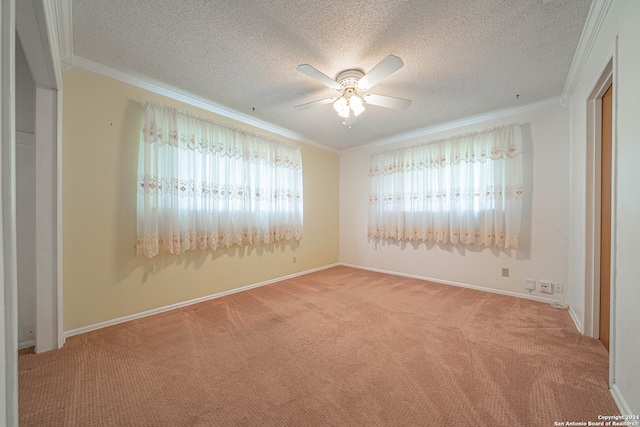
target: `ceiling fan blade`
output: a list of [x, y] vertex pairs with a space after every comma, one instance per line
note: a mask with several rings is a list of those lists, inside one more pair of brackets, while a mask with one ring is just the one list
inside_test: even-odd
[[408, 108], [411, 104], [410, 100], [381, 95], [371, 94], [366, 94], [363, 99], [368, 104], [389, 108], [400, 110], [404, 110]]
[[327, 104], [333, 102], [337, 98], [328, 98], [320, 100], [319, 100], [294, 106], [294, 108], [300, 111], [301, 111], [318, 106]]
[[342, 89], [341, 85], [312, 66], [308, 64], [302, 64], [297, 67], [298, 71], [333, 89], [341, 91]]
[[403, 61], [398, 57], [393, 55], [389, 55], [372, 69], [358, 81], [357, 85], [359, 90], [365, 90], [369, 89], [379, 82], [404, 66]]

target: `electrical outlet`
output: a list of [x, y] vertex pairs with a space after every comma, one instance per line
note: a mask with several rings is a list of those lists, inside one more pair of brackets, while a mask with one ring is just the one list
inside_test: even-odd
[[540, 290], [541, 293], [545, 293], [552, 294], [553, 292], [553, 283], [549, 281], [547, 281], [539, 280], [538, 283]]
[[296, 258], [294, 255], [293, 260], [292, 262], [295, 263], [297, 262], [297, 256]]
[[34, 329], [32, 326], [31, 328], [27, 328], [22, 330], [20, 333], [19, 341], [26, 341], [31, 340], [35, 338]]
[[502, 274], [501, 272], [502, 277], [509, 277], [509, 268], [502, 268]]
[[558, 282], [557, 282], [553, 284], [553, 289], [555, 293], [559, 293], [559, 294], [563, 293], [563, 284]]
[[524, 288], [530, 291], [536, 290], [535, 289], [535, 280], [531, 279], [526, 279], [525, 281]]

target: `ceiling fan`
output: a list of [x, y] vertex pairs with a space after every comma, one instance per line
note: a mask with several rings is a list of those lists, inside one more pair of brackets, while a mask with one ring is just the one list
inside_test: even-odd
[[309, 64], [302, 64], [297, 67], [298, 71], [339, 92], [340, 96], [323, 99], [295, 106], [296, 109], [301, 111], [309, 108], [332, 103], [338, 115], [344, 119], [343, 124], [350, 127], [356, 123], [356, 117], [364, 111], [366, 104], [401, 110], [407, 109], [412, 104], [410, 100], [382, 95], [367, 93], [370, 88], [404, 66], [403, 62], [398, 56], [389, 55], [366, 74], [356, 69], [345, 70], [338, 74], [336, 80], [332, 79]]

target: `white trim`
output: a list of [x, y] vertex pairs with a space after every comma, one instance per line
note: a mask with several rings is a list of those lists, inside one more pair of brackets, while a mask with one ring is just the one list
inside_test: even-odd
[[600, 208], [601, 142], [601, 100], [597, 99], [587, 100], [586, 135], [586, 148], [584, 177], [585, 181], [584, 192], [585, 203], [582, 207], [585, 219], [584, 260], [584, 308], [583, 319], [585, 328], [584, 332], [587, 336], [598, 339], [599, 335], [599, 298], [600, 290], [598, 285], [600, 272]]
[[72, 7], [71, 0], [58, 0], [45, 3], [45, 15], [48, 23], [52, 48], [57, 54], [60, 70], [64, 71], [73, 67], [73, 36], [72, 13]]
[[53, 73], [57, 90], [52, 108], [52, 126], [55, 130], [49, 138], [52, 152], [51, 160], [53, 165], [50, 178], [54, 184], [53, 191], [55, 195], [53, 204], [50, 211], [53, 216], [50, 233], [53, 239], [51, 247], [54, 274], [52, 278], [53, 284], [51, 305], [50, 309], [55, 313], [54, 321], [56, 325], [47, 329], [55, 331], [55, 335], [52, 337], [52, 344], [59, 348], [64, 345], [65, 339], [63, 332], [63, 264], [62, 219], [62, 113], [63, 109], [62, 96], [62, 72], [72, 67], [73, 63], [73, 41], [72, 0], [57, 0], [41, 3], [42, 11], [46, 25], [46, 35], [48, 42], [46, 53], [50, 59], [49, 65], [53, 68]]
[[561, 95], [563, 105], [567, 105], [568, 100], [573, 96], [581, 75], [586, 64], [612, 1], [613, 0], [594, 0], [592, 4], [577, 48]]
[[433, 134], [466, 126], [474, 125], [496, 119], [504, 118], [528, 112], [555, 105], [560, 105], [560, 98], [553, 98], [534, 103], [506, 109], [498, 110], [486, 113], [436, 125], [404, 133], [340, 151], [342, 153], [381, 146], [427, 136]]
[[57, 325], [56, 330], [57, 348], [61, 348], [65, 343], [63, 315], [63, 242], [63, 229], [62, 176], [62, 132], [63, 110], [63, 99], [62, 88], [58, 89], [56, 98], [57, 102], [56, 111], [56, 129], [57, 133], [54, 142], [54, 148], [56, 155], [55, 160], [55, 174], [51, 178], [55, 180], [56, 184], [55, 189], [56, 194], [55, 199], [56, 203], [54, 212], [55, 218], [55, 237], [55, 247], [51, 248], [56, 252], [55, 263], [56, 274], [55, 283], [57, 304], [55, 308], [57, 315]]
[[617, 217], [617, 205], [618, 201], [617, 192], [617, 178], [618, 138], [617, 125], [618, 121], [617, 116], [618, 91], [619, 87], [618, 82], [618, 35], [616, 35], [613, 49], [612, 92], [612, 150], [611, 157], [612, 161], [611, 170], [611, 229], [610, 280], [610, 316], [609, 351], [609, 384], [613, 387], [616, 382], [616, 367], [615, 363], [617, 350], [616, 346], [617, 338], [616, 332], [617, 326], [616, 320], [617, 318], [617, 274]]
[[36, 217], [37, 238], [36, 243], [36, 352], [40, 353], [58, 348], [60, 331], [58, 330], [59, 318], [62, 314], [58, 309], [58, 291], [59, 287], [57, 269], [57, 207], [59, 202], [56, 198], [57, 194], [57, 127], [58, 118], [57, 107], [57, 90], [37, 86], [35, 92], [35, 100], [36, 116], [35, 131]]
[[498, 294], [515, 297], [548, 303], [557, 303], [561, 301], [555, 299], [523, 294], [519, 293], [474, 285], [458, 282], [450, 281], [424, 276], [405, 273], [368, 267], [345, 263], [341, 263], [338, 265], [364, 270], [404, 277], [428, 281], [453, 286], [466, 288]]
[[623, 395], [615, 383], [610, 387], [610, 391], [613, 397], [616, 404], [622, 415], [637, 415], [637, 412], [632, 411], [631, 407], [625, 400]]
[[21, 350], [27, 348], [36, 346], [35, 345], [35, 339], [29, 339], [31, 340], [26, 340], [18, 342], [18, 350]]
[[0, 427], [11, 427], [18, 426], [17, 326], [17, 250], [16, 243], [15, 144], [15, 78], [16, 8], [15, 0], [3, 0], [0, 4], [0, 194], [0, 263], [0, 414]]
[[138, 77], [74, 55], [73, 58], [73, 65], [93, 72], [140, 88], [214, 113], [246, 124], [266, 131], [335, 153], [340, 151], [309, 139], [301, 135], [289, 130], [254, 118], [183, 90], [162, 83], [148, 78]]
[[574, 306], [569, 305], [568, 309], [570, 316], [573, 321], [575, 325], [577, 330], [582, 334], [584, 334], [584, 331], [581, 323], [573, 307]]
[[336, 263], [312, 269], [269, 280], [244, 286], [237, 288], [186, 301], [173, 304], [118, 318], [74, 329], [65, 332], [65, 337], [69, 337], [114, 325], [145, 317], [176, 309], [237, 293], [304, 275], [323, 270], [335, 267], [341, 264]]

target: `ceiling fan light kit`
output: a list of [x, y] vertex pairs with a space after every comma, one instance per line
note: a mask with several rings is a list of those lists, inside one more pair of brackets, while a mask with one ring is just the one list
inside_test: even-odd
[[299, 110], [303, 110], [320, 105], [333, 103], [334, 109], [343, 120], [343, 124], [350, 127], [356, 123], [356, 117], [365, 111], [365, 104], [375, 105], [395, 109], [404, 110], [410, 106], [410, 100], [366, 93], [365, 92], [379, 82], [399, 69], [404, 65], [401, 59], [393, 55], [389, 55], [382, 61], [366, 74], [354, 69], [346, 70], [338, 74], [335, 80], [330, 78], [310, 65], [302, 64], [298, 66], [297, 70], [325, 85], [342, 93], [338, 98], [328, 98], [295, 106]]
[[355, 117], [359, 116], [365, 109], [363, 105], [364, 101], [361, 95], [358, 93], [357, 84], [364, 74], [357, 70], [346, 70], [338, 75], [336, 80], [342, 88], [342, 95], [335, 100], [333, 104], [334, 108], [338, 115], [344, 119], [342, 124], [349, 126], [356, 123]]

